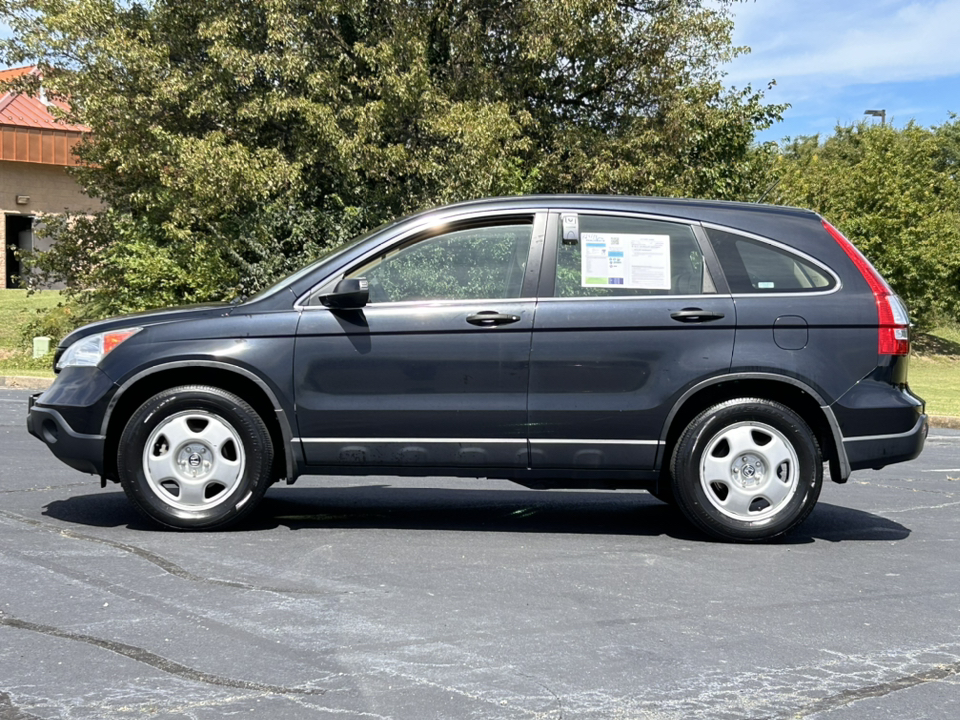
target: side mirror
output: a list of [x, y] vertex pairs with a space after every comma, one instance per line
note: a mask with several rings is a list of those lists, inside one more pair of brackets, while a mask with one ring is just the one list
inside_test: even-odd
[[358, 309], [364, 307], [369, 299], [369, 287], [367, 278], [360, 278], [342, 279], [337, 284], [332, 292], [319, 296], [319, 300], [323, 305], [332, 309]]

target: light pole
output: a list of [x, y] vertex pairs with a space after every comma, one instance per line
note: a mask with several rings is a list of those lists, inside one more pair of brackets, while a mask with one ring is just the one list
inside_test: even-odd
[[881, 118], [881, 126], [885, 125], [885, 118], [886, 114], [885, 109], [876, 110], [872, 110], [868, 109], [863, 114]]

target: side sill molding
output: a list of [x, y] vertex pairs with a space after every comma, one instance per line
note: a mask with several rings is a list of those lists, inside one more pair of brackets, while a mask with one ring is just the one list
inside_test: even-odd
[[[495, 438], [439, 438], [435, 437], [427, 438], [401, 437], [336, 437], [322, 438], [300, 437], [291, 440], [297, 443], [323, 443], [327, 444], [350, 443], [418, 443], [469, 444], [526, 444], [529, 440], [522, 438], [505, 439]], [[661, 440], [601, 439], [590, 438], [584, 439], [552, 438], [548, 439], [530, 438], [529, 443], [555, 444], [606, 445], [661, 445], [665, 442]]]

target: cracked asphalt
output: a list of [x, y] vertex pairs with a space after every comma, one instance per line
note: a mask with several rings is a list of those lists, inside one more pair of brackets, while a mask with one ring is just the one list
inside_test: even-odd
[[140, 520], [119, 489], [62, 466], [24, 427], [27, 391], [0, 390], [0, 719], [219, 718], [228, 715], [271, 718], [553, 718], [618, 719], [867, 718], [956, 719], [960, 710], [960, 431], [933, 429], [924, 454], [912, 463], [856, 473], [845, 487], [828, 483], [810, 520], [785, 539], [768, 545], [744, 546], [712, 542], [692, 531], [674, 510], [642, 492], [536, 492], [499, 481], [374, 478], [303, 478], [293, 487], [273, 487], [254, 518], [234, 531], [196, 534], [157, 531]]

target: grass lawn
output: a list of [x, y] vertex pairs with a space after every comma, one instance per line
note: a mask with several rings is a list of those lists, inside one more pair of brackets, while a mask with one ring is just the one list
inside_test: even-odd
[[913, 345], [914, 352], [912, 357], [908, 376], [911, 389], [926, 401], [928, 413], [935, 415], [960, 416], [960, 325], [935, 327], [929, 334], [919, 335]]
[[[931, 333], [916, 335], [914, 342], [914, 350], [909, 372], [910, 388], [926, 401], [928, 412], [935, 415], [960, 416], [960, 325], [936, 327]], [[37, 310], [55, 307], [61, 298], [58, 291], [46, 291], [29, 296], [25, 290], [0, 290], [0, 375], [21, 375], [53, 377], [50, 358], [32, 360], [32, 346], [20, 338], [20, 326], [36, 315]]]
[[45, 291], [28, 296], [26, 290], [17, 290], [5, 289], [0, 291], [0, 375], [53, 376], [50, 358], [36, 360], [32, 359], [32, 344], [23, 340], [20, 334], [21, 326], [36, 316], [37, 311], [55, 307], [60, 300], [60, 293], [56, 291]]
[[956, 358], [951, 361], [938, 358], [913, 357], [909, 371], [909, 382], [911, 390], [926, 401], [928, 413], [935, 415], [960, 416], [960, 358]]

